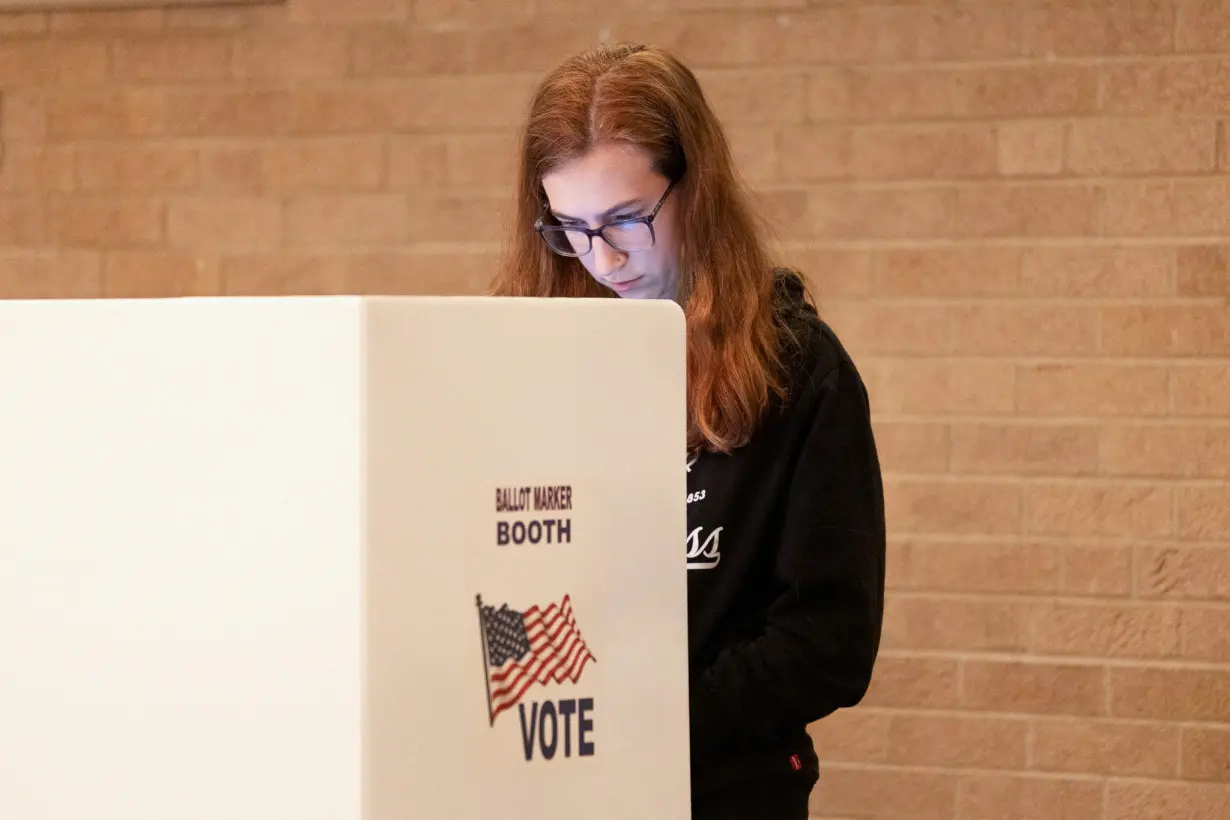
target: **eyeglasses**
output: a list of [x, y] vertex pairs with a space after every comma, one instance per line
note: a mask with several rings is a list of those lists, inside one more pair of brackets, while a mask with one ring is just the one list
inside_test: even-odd
[[624, 219], [593, 229], [584, 226], [549, 224], [544, 223], [545, 215], [539, 217], [534, 227], [552, 251], [562, 256], [579, 257], [587, 255], [592, 249], [592, 238], [600, 236], [615, 250], [630, 252], [646, 250], [655, 245], [656, 237], [653, 222], [678, 181], [672, 181], [649, 216]]

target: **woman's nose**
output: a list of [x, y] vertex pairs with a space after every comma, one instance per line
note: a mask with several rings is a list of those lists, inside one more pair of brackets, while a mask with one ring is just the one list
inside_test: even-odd
[[612, 247], [601, 237], [595, 237], [593, 244], [593, 249], [595, 273], [601, 276], [606, 276], [618, 270], [626, 260], [626, 255]]

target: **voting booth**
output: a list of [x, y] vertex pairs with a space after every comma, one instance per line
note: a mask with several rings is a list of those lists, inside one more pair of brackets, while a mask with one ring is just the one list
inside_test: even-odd
[[0, 819], [19, 820], [685, 820], [689, 815], [685, 514], [685, 333], [679, 307], [658, 301], [373, 297], [297, 297], [0, 302]]

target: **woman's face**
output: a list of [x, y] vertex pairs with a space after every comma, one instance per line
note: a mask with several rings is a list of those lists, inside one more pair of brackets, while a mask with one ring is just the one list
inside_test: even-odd
[[615, 249], [600, 236], [593, 237], [590, 250], [579, 258], [586, 269], [596, 280], [622, 297], [670, 299], [675, 297], [678, 283], [679, 236], [674, 195], [661, 202], [669, 186], [669, 180], [656, 171], [648, 154], [634, 145], [608, 143], [596, 147], [582, 157], [556, 168], [542, 179], [552, 216], [562, 226], [582, 226], [594, 229], [636, 217], [648, 217], [663, 202], [652, 224], [654, 237], [652, 246], [647, 246], [645, 225], [628, 224], [611, 228], [609, 233], [620, 245], [620, 237], [626, 237], [628, 250]]

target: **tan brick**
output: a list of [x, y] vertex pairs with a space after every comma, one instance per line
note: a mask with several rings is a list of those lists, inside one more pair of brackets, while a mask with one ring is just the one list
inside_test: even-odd
[[[464, 164], [455, 167], [450, 161], [454, 139], [467, 139], [459, 135], [455, 138], [431, 135], [398, 135], [390, 140], [387, 148], [389, 185], [396, 189], [414, 190], [425, 187], [440, 187], [463, 184], [452, 177], [455, 171], [464, 170]], [[504, 153], [508, 155], [507, 164], [513, 166], [513, 145], [508, 145]], [[485, 160], [481, 151], [478, 158]]]
[[885, 649], [1006, 652], [1023, 652], [1030, 645], [1031, 605], [1013, 601], [950, 599], [899, 592], [886, 600], [882, 645]]
[[282, 213], [278, 201], [272, 198], [236, 196], [204, 196], [174, 199], [168, 204], [167, 223], [168, 242], [172, 247], [209, 249], [252, 250], [276, 247], [280, 244], [282, 236]]
[[1177, 416], [1212, 416], [1223, 418], [1230, 416], [1230, 365], [1217, 363], [1174, 367], [1170, 380], [1172, 408]]
[[785, 126], [777, 130], [774, 152], [777, 160], [776, 176], [792, 184], [807, 182], [851, 179], [854, 172], [854, 131], [846, 127], [822, 125]]
[[112, 72], [115, 78], [123, 82], [142, 81], [166, 82], [180, 81], [225, 80], [231, 73], [231, 44], [228, 38], [212, 34], [174, 34], [117, 38], [112, 42]]
[[1135, 306], [1110, 306], [1101, 308], [1099, 322], [1101, 328], [1100, 347], [1105, 354], [1113, 356], [1167, 357], [1176, 356], [1230, 356], [1230, 315], [1224, 302], [1205, 305], [1185, 305], [1159, 304]]
[[166, 102], [167, 132], [174, 136], [209, 137], [230, 137], [274, 135], [288, 133], [293, 123], [292, 92], [282, 89], [236, 86], [203, 87], [198, 88], [188, 85], [170, 90]]
[[216, 259], [207, 256], [161, 251], [117, 251], [106, 254], [103, 272], [103, 295], [110, 297], [135, 298], [148, 297], [199, 296], [212, 296], [221, 294], [219, 267]]
[[1124, 364], [1120, 365], [1092, 362], [1076, 364], [1023, 364], [1016, 367], [1016, 409], [1021, 413], [1046, 416], [1158, 416], [1167, 413], [1169, 372], [1164, 366]]
[[[610, 30], [601, 30], [595, 26], [586, 24], [584, 16], [575, 15], [555, 25], [543, 26], [541, 19], [529, 24], [501, 27], [479, 27], [467, 32], [467, 67], [470, 72], [493, 74], [514, 73], [545, 74], [565, 58], [600, 44], [604, 33], [611, 34]], [[692, 63], [694, 70], [705, 70], [703, 65]], [[657, 38], [651, 36], [641, 39], [658, 43]], [[797, 103], [803, 104], [801, 95]]]
[[20, 35], [45, 34], [49, 26], [49, 16], [46, 12], [38, 11], [12, 11], [0, 16], [0, 34], [9, 35]]
[[740, 71], [720, 70], [698, 70], [696, 74], [706, 98], [724, 124], [736, 125], [747, 124], [763, 125], [772, 123], [797, 124], [805, 120], [807, 113], [808, 75], [801, 71], [744, 70]]
[[0, 132], [7, 143], [24, 142], [33, 142], [44, 143], [48, 137], [50, 126], [50, 93], [43, 89], [4, 89], [3, 108], [0, 118]]
[[1063, 170], [1065, 133], [1062, 123], [1043, 121], [1004, 122], [997, 126], [997, 168], [1000, 173], [1007, 176], [1050, 176], [1059, 174]]
[[7, 194], [37, 194], [70, 192], [76, 187], [75, 172], [76, 155], [72, 146], [58, 145], [32, 145], [19, 142], [5, 145], [0, 163], [0, 192]]
[[1180, 247], [1177, 252], [1177, 293], [1182, 296], [1223, 296], [1230, 297], [1230, 246], [1212, 245]]
[[[771, 183], [779, 181], [778, 133], [771, 129], [751, 126], [727, 129], [727, 136], [737, 169], [746, 180], [754, 184]], [[501, 181], [506, 180], [511, 184], [514, 178], [515, 169], [512, 160], [516, 156], [511, 147], [505, 148], [501, 139], [500, 153], [488, 158], [498, 164], [499, 174], [492, 174], [492, 178]]]
[[[169, 30], [228, 30], [249, 29], [281, 24], [286, 20], [286, 4], [259, 3], [251, 5], [208, 5], [174, 6], [168, 7], [165, 12], [164, 27]], [[290, 8], [292, 14], [297, 7], [297, 3]]]
[[505, 24], [530, 20], [536, 9], [535, 3], [524, 0], [506, 3], [491, 3], [484, 0], [415, 0], [411, 10], [416, 20], [435, 25], [481, 22], [489, 24]]
[[853, 68], [814, 68], [809, 74], [807, 113], [813, 122], [869, 122], [942, 118], [952, 115], [951, 93], [952, 75], [945, 70], [919, 66], [901, 67], [872, 66]]
[[948, 425], [940, 423], [897, 421], [877, 421], [874, 426], [877, 447], [884, 468], [892, 472], [922, 473], [947, 471], [950, 442]]
[[49, 26], [50, 32], [84, 34], [141, 32], [159, 29], [165, 22], [165, 11], [157, 8], [147, 8], [129, 9], [103, 7], [97, 9], [62, 11], [51, 12]]
[[1214, 52], [1230, 50], [1230, 33], [1226, 26], [1226, 9], [1220, 0], [1176, 0], [1177, 11], [1175, 22], [1175, 49], [1179, 51]]
[[854, 175], [861, 179], [943, 179], [984, 178], [995, 174], [997, 167], [997, 144], [995, 127], [987, 124], [939, 124], [935, 125], [865, 127], [854, 130], [852, 141], [852, 163]]
[[291, 141], [283, 140], [263, 151], [262, 160], [262, 179], [271, 189], [292, 190], [315, 189], [367, 190], [382, 187], [385, 173], [385, 143], [378, 138], [323, 137], [319, 138], [302, 138]]
[[1216, 486], [1183, 486], [1176, 488], [1177, 525], [1179, 538], [1186, 540], [1225, 540], [1230, 531], [1230, 483]]
[[1196, 727], [1182, 727], [1181, 747], [1182, 773], [1185, 779], [1230, 783], [1230, 728]]
[[358, 77], [399, 76], [418, 74], [464, 72], [470, 67], [475, 51], [474, 34], [471, 30], [427, 29], [385, 25], [357, 30], [351, 34], [351, 72]]
[[1052, 475], [1091, 475], [1096, 473], [1098, 464], [1098, 432], [1094, 426], [972, 423], [952, 425], [952, 467], [953, 472], [972, 474]]
[[1230, 718], [1230, 670], [1129, 667], [1114, 667], [1110, 671], [1111, 714], [1117, 717], [1173, 721], [1198, 721], [1227, 722]]
[[1216, 122], [1209, 120], [1181, 120], [1166, 119], [1124, 120], [1109, 119], [1077, 121], [1068, 126], [1066, 157], [1066, 169], [1077, 174], [1094, 175], [1102, 174], [1121, 175], [1160, 172], [1175, 173], [1209, 171], [1216, 167]]
[[1106, 714], [1106, 688], [1105, 671], [1101, 666], [1081, 664], [1062, 664], [1038, 662], [966, 660], [963, 669], [961, 704], [966, 709], [1056, 715], [1100, 716]]
[[1180, 641], [1180, 611], [1172, 606], [1051, 602], [1035, 608], [1031, 650], [1044, 655], [1078, 655], [1088, 657], [1124, 657], [1139, 658], [1178, 657]]
[[287, 244], [293, 246], [319, 246], [350, 247], [394, 244], [407, 240], [407, 198], [401, 194], [354, 194], [350, 195], [306, 195], [294, 198], [288, 203], [285, 216], [285, 235]]
[[1106, 63], [1101, 69], [1102, 81], [1101, 112], [1110, 115], [1156, 115], [1160, 114], [1201, 115], [1215, 115], [1230, 112], [1230, 60], [1217, 56], [1173, 60]]
[[[621, 15], [607, 31], [613, 41], [653, 42], [671, 51], [687, 64], [699, 68], [763, 65], [782, 65], [809, 61], [800, 55], [799, 40], [814, 32], [818, 16], [828, 16], [825, 9], [817, 13], [802, 12], [788, 15], [752, 15], [736, 10], [719, 9], [703, 13], [681, 14], [669, 9], [669, 4], [652, 4], [648, 10]], [[829, 43], [825, 40], [814, 44], [821, 47]]]
[[1165, 478], [1230, 478], [1230, 426], [1210, 426], [1183, 424], [1150, 425], [1142, 426], [1113, 423], [1103, 427], [1100, 435], [1099, 459], [1103, 473], [1119, 476]]
[[845, 122], [854, 118], [851, 113], [858, 98], [851, 92], [855, 77], [849, 69], [828, 66], [814, 67], [808, 72], [807, 83], [807, 120], [816, 123]]
[[348, 23], [374, 21], [395, 21], [407, 19], [410, 15], [413, 4], [412, 0], [348, 0], [344, 3], [339, 3], [334, 0], [296, 0], [289, 7], [288, 12], [290, 21], [298, 23]]
[[43, 246], [47, 243], [50, 236], [49, 229], [49, 209], [43, 200], [26, 197], [10, 197], [0, 199], [0, 246], [26, 247]]
[[1138, 54], [1165, 54], [1172, 50], [1172, 25], [1175, 4], [1170, 0], [1126, 0], [1107, 5], [1046, 3], [1029, 6], [1023, 17], [1023, 49], [1026, 55], [1050, 57]]
[[1172, 509], [1173, 497], [1171, 488], [1163, 485], [1134, 485], [1091, 483], [1067, 483], [1051, 485], [1029, 485], [1024, 492], [1024, 521], [1027, 532], [1060, 535], [1109, 535], [1139, 537], [1164, 537], [1173, 533]]
[[172, 144], [107, 142], [82, 144], [76, 147], [77, 175], [81, 190], [96, 192], [132, 190], [183, 190], [198, 187], [200, 180], [199, 155], [195, 149], [182, 145]]
[[304, 28], [284, 32], [276, 31], [245, 32], [234, 38], [232, 45], [232, 72], [240, 80], [264, 79], [300, 79], [344, 76], [349, 71], [349, 34], [343, 29], [331, 27]]
[[423, 192], [409, 197], [408, 235], [411, 241], [437, 242], [441, 241], [476, 242], [500, 242], [506, 238], [512, 205], [510, 198], [506, 194], [476, 193], [471, 194], [429, 193]]
[[516, 179], [517, 167], [516, 140], [511, 133], [489, 134], [450, 134], [446, 136], [408, 135], [393, 138], [388, 144], [389, 186], [413, 192], [421, 187], [469, 187], [484, 188], [511, 187]]
[[1140, 548], [1136, 563], [1137, 581], [1140, 596], [1145, 598], [1206, 599], [1230, 601], [1230, 551], [1223, 547], [1147, 546]]
[[889, 7], [872, 6], [855, 9], [861, 18], [860, 35], [871, 44], [871, 59], [882, 61], [965, 60], [989, 59], [1017, 56], [1020, 52], [1019, 28], [1021, 21], [1020, 9], [1008, 4], [947, 8], [940, 4], [895, 4]]
[[58, 85], [73, 85], [81, 83], [96, 83], [105, 80], [107, 71], [107, 53], [106, 44], [88, 41], [39, 39], [7, 39], [4, 44], [5, 59], [0, 62], [0, 87]]
[[1019, 485], [987, 482], [891, 479], [886, 482], [886, 504], [890, 531], [905, 533], [967, 534], [1013, 534], [1021, 532], [1022, 489]]
[[1133, 553], [1130, 547], [1076, 544], [1063, 547], [1061, 554], [1061, 590], [1072, 594], [1098, 596], [1127, 596], [1133, 592]]
[[0, 249], [9, 246], [15, 248], [40, 247], [46, 245], [49, 237], [48, 228], [48, 209], [44, 199], [25, 196], [14, 196], [0, 199]]
[[876, 294], [895, 297], [975, 297], [1008, 296], [1016, 294], [1021, 258], [1020, 250], [1012, 248], [920, 248], [902, 249], [888, 248], [876, 251], [874, 257]]
[[953, 352], [948, 323], [944, 318], [951, 312], [946, 306], [915, 302], [850, 301], [833, 306], [827, 318], [851, 349], [858, 349], [862, 355], [935, 355]]
[[258, 145], [240, 144], [220, 144], [206, 143], [200, 147], [200, 189], [208, 192], [255, 193], [264, 189], [264, 175], [261, 150]]
[[989, 593], [1023, 594], [1053, 592], [1059, 589], [1060, 567], [1059, 548], [1053, 545], [1034, 543], [985, 543], [977, 541], [959, 541], [955, 542], [922, 540], [907, 537], [890, 545], [895, 559], [890, 562], [888, 583], [895, 589]]
[[803, 274], [821, 313], [826, 313], [830, 300], [869, 296], [873, 290], [871, 267], [871, 255], [868, 251], [822, 248], [791, 250], [786, 254], [783, 263], [792, 266]]
[[1095, 67], [1085, 65], [1032, 63], [1027, 65], [974, 67], [961, 68], [954, 73], [951, 88], [951, 113], [959, 117], [1011, 117], [1032, 118], [1089, 114], [1097, 110], [1099, 73]]
[[1218, 784], [1111, 781], [1108, 786], [1105, 820], [1211, 820], [1224, 812], [1226, 806], [1230, 804], [1230, 785]]
[[900, 656], [886, 651], [877, 659], [870, 687], [860, 706], [908, 709], [954, 709], [959, 704], [959, 669], [957, 660], [924, 657], [916, 655]]
[[1013, 413], [1015, 390], [1015, 370], [1010, 364], [989, 360], [880, 359], [863, 361], [862, 367], [874, 405], [879, 412], [930, 415], [1004, 415]]
[[495, 254], [477, 251], [469, 252], [424, 252], [393, 250], [378, 251], [346, 254], [344, 273], [347, 292], [364, 294], [441, 295], [469, 294], [478, 295], [484, 294], [493, 277], [498, 259]]
[[51, 138], [60, 140], [117, 138], [158, 136], [165, 132], [169, 117], [165, 93], [159, 89], [130, 87], [122, 89], [105, 89], [85, 91], [61, 91], [50, 96], [47, 102], [47, 133]]
[[1098, 350], [1097, 310], [1083, 306], [1061, 306], [1024, 302], [972, 302], [952, 310], [948, 319], [954, 349], [970, 355], [1007, 356], [1019, 355], [1034, 356], [1077, 356], [1093, 354]]
[[811, 238], [838, 239], [905, 239], [942, 237], [950, 234], [953, 209], [953, 192], [944, 188], [875, 188], [871, 187], [827, 188], [812, 189], [807, 198], [807, 236]]
[[0, 299], [96, 298], [102, 294], [101, 262], [98, 253], [82, 251], [41, 250], [25, 252], [0, 251]]
[[1098, 201], [1097, 190], [1092, 184], [1010, 183], [989, 183], [957, 188], [953, 208], [952, 230], [955, 236], [973, 238], [1035, 237], [1068, 237], [1091, 236], [1097, 233]]
[[888, 727], [887, 762], [895, 764], [960, 767], [965, 768], [1005, 769], [1023, 768], [1025, 764], [1028, 721], [1020, 719], [1005, 719], [980, 716], [960, 717], [950, 716], [894, 715]]
[[1194, 660], [1218, 662], [1222, 663], [1230, 661], [1230, 609], [1223, 607], [1185, 607], [1182, 611], [1182, 656]]
[[1179, 727], [1147, 723], [1134, 723], [1114, 721], [1039, 718], [1034, 723], [1031, 759], [1031, 767], [1043, 771], [1100, 774], [1131, 777], [1173, 778], [1178, 776], [1178, 755]]
[[1077, 298], [1134, 297], [1158, 297], [1172, 295], [1175, 291], [1174, 279], [1177, 262], [1175, 257], [1185, 251], [1167, 247], [1038, 247], [1028, 248], [1023, 255], [1021, 278], [1021, 293], [1028, 296]]
[[959, 816], [964, 820], [1034, 820], [1039, 817], [1048, 820], [1090, 820], [1101, 817], [1103, 787], [1100, 783], [1084, 780], [1067, 780], [1052, 778], [971, 774], [963, 777], [960, 789]]
[[808, 729], [818, 756], [822, 762], [854, 762], [874, 763], [885, 761], [890, 716], [864, 709], [841, 709], [810, 725]]
[[110, 59], [107, 43], [87, 39], [80, 41], [69, 40], [62, 43], [57, 43], [58, 82], [61, 87], [90, 86], [104, 83], [109, 80]]
[[528, 75], [503, 76], [427, 76], [379, 82], [314, 84], [301, 86], [290, 93], [291, 123], [296, 133], [327, 134], [418, 131], [439, 132], [482, 130], [507, 130], [519, 127], [538, 77]]
[[1230, 194], [1230, 180], [1219, 177], [1179, 179], [1167, 182], [1155, 181], [1118, 181], [1104, 184], [1103, 211], [1104, 233], [1114, 236], [1201, 236], [1230, 233], [1230, 206], [1226, 199]]
[[220, 268], [222, 290], [225, 295], [327, 295], [346, 292], [344, 270], [345, 260], [342, 256], [279, 252], [263, 252], [227, 257], [222, 260]]
[[164, 239], [164, 204], [156, 199], [144, 198], [90, 198], [59, 199], [51, 202], [49, 210], [49, 231], [51, 239], [58, 245], [115, 248], [158, 244]]
[[[1013, 56], [1020, 52], [1014, 34], [1020, 17], [1014, 7], [948, 9], [930, 4], [923, 6], [860, 7], [855, 4], [839, 4], [841, 8], [825, 7], [776, 16], [680, 15], [651, 20], [649, 28], [636, 27], [633, 32], [639, 39], [666, 24], [671, 35], [656, 40], [678, 50], [687, 59], [702, 61], [753, 62], [811, 62], [820, 59], [833, 62], [909, 62]], [[735, 2], [709, 2], [706, 6], [735, 8], [752, 4]], [[688, 36], [679, 37], [674, 30], [684, 26]], [[786, 7], [789, 3], [778, 2], [770, 5]], [[678, 2], [657, 6], [680, 6]], [[697, 0], [682, 5], [698, 5]], [[621, 29], [620, 38], [629, 36]]]
[[752, 195], [754, 203], [766, 223], [773, 226], [774, 233], [779, 240], [810, 240], [814, 238], [808, 190], [799, 188], [789, 189], [753, 189]]
[[[727, 9], [766, 10], [799, 10], [809, 6], [809, 0], [629, 0], [629, 8], [657, 8], [666, 10], [689, 11], [697, 11]], [[539, 13], [550, 15], [573, 12], [578, 8], [604, 9], [609, 8], [605, 0], [539, 0], [536, 8]], [[464, 2], [464, 0], [443, 0], [443, 2]], [[424, 2], [431, 2], [440, 0], [424, 0]]]
[[948, 773], [927, 773], [885, 769], [860, 769], [843, 766], [839, 768], [829, 764], [821, 768], [819, 781], [811, 792], [810, 805], [813, 813], [826, 812], [840, 816], [854, 816], [871, 820], [949, 820], [954, 816], [958, 786], [956, 776]]

